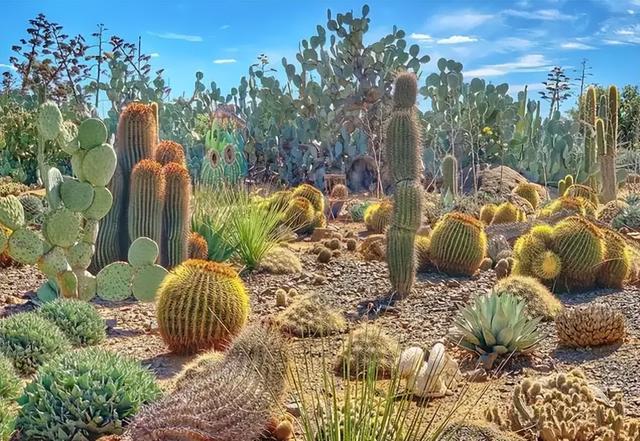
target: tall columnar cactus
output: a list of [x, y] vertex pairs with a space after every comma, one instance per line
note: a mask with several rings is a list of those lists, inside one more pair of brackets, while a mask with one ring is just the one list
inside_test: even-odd
[[190, 207], [191, 186], [189, 173], [185, 166], [178, 163], [169, 163], [162, 168], [165, 180], [165, 200], [162, 219], [162, 249], [161, 262], [168, 270], [188, 259], [190, 224]]
[[597, 153], [595, 142], [595, 129], [597, 113], [597, 108], [596, 89], [593, 87], [588, 87], [582, 108], [582, 129], [584, 137], [584, 170], [586, 179], [585, 184], [589, 185], [595, 190], [597, 186], [597, 181], [594, 175], [596, 169]]
[[617, 139], [618, 125], [618, 102], [619, 100], [617, 87], [613, 85], [609, 87], [608, 110], [608, 117], [606, 124], [602, 119], [598, 119], [596, 126], [596, 141], [598, 148], [602, 186], [601, 198], [603, 203], [615, 200], [617, 195], [616, 170]]
[[422, 195], [419, 183], [420, 163], [419, 157], [420, 131], [415, 109], [418, 86], [416, 76], [412, 73], [405, 72], [398, 75], [395, 82], [394, 99], [394, 107], [387, 130], [386, 162], [390, 167], [391, 175], [395, 183], [395, 189], [392, 219], [387, 234], [387, 258], [392, 288], [396, 296], [405, 297], [411, 292], [415, 277], [416, 266], [414, 249], [416, 233], [421, 223], [421, 207]]
[[457, 196], [458, 192], [459, 181], [458, 174], [458, 163], [455, 157], [451, 155], [447, 155], [443, 158], [441, 167], [443, 178], [441, 191], [443, 195], [448, 194], [453, 197]]
[[134, 168], [131, 174], [131, 182], [129, 204], [127, 212], [129, 241], [131, 242], [140, 237], [147, 237], [159, 244], [162, 250], [162, 229], [163, 211], [165, 199], [165, 178], [160, 164], [153, 160], [141, 160]]
[[190, 354], [213, 348], [219, 349], [227, 346], [232, 337], [240, 331], [248, 319], [249, 309], [249, 299], [242, 281], [238, 275], [230, 266], [213, 262], [192, 259], [186, 261], [174, 269], [164, 280], [157, 293], [157, 317], [160, 333], [171, 350], [177, 353]]

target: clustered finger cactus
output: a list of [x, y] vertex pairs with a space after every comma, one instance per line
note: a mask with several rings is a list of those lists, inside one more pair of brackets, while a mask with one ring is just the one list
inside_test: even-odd
[[579, 440], [636, 440], [640, 435], [640, 424], [626, 416], [622, 402], [619, 398], [610, 404], [602, 402], [601, 397], [605, 394], [590, 384], [581, 370], [575, 369], [567, 373], [561, 373], [537, 379], [524, 379], [514, 390], [511, 403], [505, 415], [496, 407], [488, 409], [486, 413], [487, 420], [509, 430], [525, 435], [529, 439], [538, 439], [544, 441]]
[[499, 294], [494, 292], [490, 294], [476, 297], [470, 304], [462, 309], [454, 322], [454, 326], [449, 337], [462, 347], [479, 354], [486, 368], [491, 368], [498, 356], [516, 352], [525, 353], [535, 349], [541, 338], [538, 328], [540, 317], [530, 318], [525, 311], [526, 301], [518, 298], [510, 293]]
[[234, 335], [238, 334], [248, 319], [249, 309], [249, 299], [242, 281], [236, 272], [231, 267], [224, 264], [193, 259], [186, 261], [177, 267], [167, 276], [158, 290], [157, 311], [158, 324], [161, 335], [171, 350], [177, 353], [190, 354], [213, 348], [220, 349], [227, 346]]
[[486, 254], [487, 240], [482, 223], [473, 217], [462, 213], [452, 212], [444, 216], [434, 227], [430, 237], [430, 254], [432, 262], [437, 269], [451, 275], [472, 275], [479, 269], [480, 265]]
[[161, 393], [152, 373], [134, 361], [112, 352], [97, 348], [86, 348], [58, 357], [41, 367], [33, 381], [27, 385], [22, 396], [18, 400], [21, 407], [17, 420], [16, 427], [26, 439], [53, 441], [77, 439], [94, 440], [108, 434], [121, 434], [125, 423], [138, 412], [142, 405], [156, 400]]
[[625, 335], [625, 320], [623, 314], [604, 304], [597, 303], [584, 307], [579, 307], [568, 309], [563, 312], [556, 317], [555, 323], [559, 341], [561, 345], [569, 347], [592, 347], [611, 344], [622, 341]]
[[[395, 81], [394, 106], [387, 129], [385, 153], [395, 188], [392, 215], [387, 234], [387, 260], [393, 293], [401, 298], [409, 295], [414, 283], [416, 269], [415, 254], [415, 243], [416, 233], [421, 224], [422, 214], [422, 189], [419, 182], [420, 166], [420, 130], [415, 109], [418, 86], [415, 74], [406, 72], [398, 75]], [[458, 172], [454, 164], [453, 176]], [[455, 188], [450, 189], [455, 193]]]
[[284, 394], [288, 351], [284, 341], [277, 333], [267, 331], [258, 327], [249, 327], [236, 338], [222, 360], [212, 360], [201, 364], [197, 370], [188, 375], [195, 377], [190, 381], [181, 381], [172, 392], [155, 403], [145, 407], [130, 423], [121, 439], [125, 441], [153, 441], [165, 439], [204, 440], [218, 439], [225, 440], [252, 441], [260, 437], [277, 408], [277, 404]]

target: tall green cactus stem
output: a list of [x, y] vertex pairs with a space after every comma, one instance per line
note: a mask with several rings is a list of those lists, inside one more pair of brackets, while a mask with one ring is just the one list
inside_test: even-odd
[[442, 172], [443, 178], [441, 191], [443, 195], [448, 193], [453, 197], [457, 196], [458, 192], [458, 163], [455, 157], [451, 155], [446, 155], [443, 159], [441, 167], [442, 167]]
[[608, 117], [605, 128], [604, 122], [600, 118], [596, 124], [596, 140], [600, 157], [600, 168], [602, 183], [601, 199], [604, 204], [617, 198], [616, 167], [617, 142], [618, 120], [618, 102], [619, 100], [617, 87], [613, 85], [609, 87], [608, 112]]
[[124, 259], [124, 253], [128, 248], [123, 248], [124, 241], [120, 236], [122, 218], [125, 218], [125, 212], [124, 208], [120, 202], [115, 200], [117, 194], [121, 198], [124, 191], [124, 179], [121, 168], [118, 166], [115, 172], [108, 187], [114, 199], [113, 203], [109, 212], [100, 221], [95, 243], [96, 247], [95, 253], [90, 268], [91, 272], [95, 274], [110, 263]]
[[188, 256], [190, 225], [190, 176], [186, 167], [178, 163], [169, 163], [162, 168], [165, 180], [165, 201], [162, 222], [162, 242], [163, 246], [161, 260], [161, 264], [168, 269], [170, 269], [186, 260]]
[[155, 241], [162, 248], [162, 223], [165, 194], [165, 181], [161, 165], [153, 160], [142, 160], [135, 166], [131, 175], [131, 192], [128, 210], [128, 225], [129, 241], [132, 242], [139, 237], [147, 237]]
[[584, 137], [584, 170], [586, 178], [585, 184], [586, 184], [597, 190], [597, 181], [594, 175], [596, 168], [597, 155], [595, 143], [595, 129], [597, 113], [596, 90], [594, 87], [588, 87], [582, 108], [582, 129]]
[[394, 99], [394, 107], [387, 130], [386, 162], [390, 167], [391, 175], [395, 183], [394, 205], [391, 224], [387, 233], [387, 257], [392, 288], [395, 296], [402, 298], [409, 295], [415, 279], [416, 265], [414, 254], [416, 233], [421, 223], [421, 205], [422, 197], [418, 179], [419, 173], [419, 162], [420, 131], [415, 110], [417, 91], [417, 79], [413, 73], [406, 72], [398, 75], [395, 82]]

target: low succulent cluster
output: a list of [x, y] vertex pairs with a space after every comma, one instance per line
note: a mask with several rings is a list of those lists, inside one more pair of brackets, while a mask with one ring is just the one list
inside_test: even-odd
[[393, 211], [393, 204], [388, 201], [383, 201], [381, 202], [375, 202], [368, 206], [364, 214], [364, 221], [368, 230], [376, 234], [384, 233], [386, 229], [390, 224]]
[[625, 229], [634, 231], [640, 229], [640, 199], [637, 194], [630, 194], [625, 200], [626, 207], [624, 205], [617, 214], [612, 218], [611, 223], [612, 228], [619, 230]]
[[462, 309], [454, 322], [454, 326], [449, 337], [462, 347], [480, 355], [485, 367], [491, 368], [497, 357], [514, 352], [524, 353], [533, 350], [542, 338], [537, 328], [541, 318], [530, 318], [525, 312], [526, 302], [509, 293], [498, 294], [494, 292], [490, 294], [476, 297], [470, 304]]
[[625, 334], [625, 320], [623, 314], [607, 305], [598, 303], [587, 306], [568, 309], [558, 315], [555, 320], [558, 337], [561, 345], [569, 347], [592, 347], [611, 344], [623, 341]]
[[366, 324], [351, 333], [338, 356], [335, 366], [338, 373], [346, 377], [360, 377], [371, 373], [374, 377], [381, 378], [388, 377], [397, 366], [397, 358], [399, 354], [399, 343], [375, 325]]
[[27, 375], [34, 373], [40, 366], [62, 353], [71, 349], [70, 343], [65, 335], [55, 324], [34, 312], [28, 312], [13, 315], [0, 321], [0, 352], [11, 360], [15, 368], [20, 374]]
[[27, 385], [22, 396], [19, 400], [21, 407], [16, 426], [25, 438], [47, 441], [58, 441], [63, 439], [94, 440], [104, 435], [122, 433], [124, 424], [137, 413], [143, 404], [153, 401], [160, 397], [160, 390], [155, 381], [153, 374], [144, 368], [137, 362], [108, 351], [96, 348], [89, 348], [76, 351], [55, 359], [41, 367], [33, 381]]
[[526, 309], [532, 317], [541, 317], [545, 320], [553, 320], [563, 309], [562, 303], [550, 292], [548, 288], [535, 278], [526, 276], [513, 275], [502, 279], [497, 282], [493, 289], [497, 294], [510, 293], [521, 299], [526, 300]]
[[66, 336], [69, 341], [75, 346], [79, 346], [94, 345], [98, 344], [106, 338], [106, 324], [93, 305], [76, 299], [58, 299], [42, 306], [38, 311], [41, 316], [55, 324]]
[[341, 332], [345, 329], [346, 323], [341, 314], [330, 307], [317, 296], [309, 295], [297, 298], [283, 311], [277, 316], [276, 320], [282, 330], [293, 335], [300, 337], [307, 337], [326, 336]]
[[258, 268], [261, 270], [271, 274], [296, 274], [302, 272], [302, 265], [298, 256], [290, 249], [283, 247], [275, 247], [268, 251], [263, 257]]
[[517, 240], [514, 247], [514, 256], [516, 260], [514, 274], [536, 277], [559, 291], [568, 291], [589, 289], [597, 285], [609, 288], [620, 288], [629, 274], [631, 257], [628, 247], [623, 238], [611, 230], [601, 229], [582, 216], [569, 216], [552, 227], [547, 225], [538, 225]]
[[534, 380], [526, 378], [514, 389], [512, 401], [505, 415], [496, 407], [488, 409], [486, 413], [487, 420], [511, 431], [526, 435], [528, 439], [538, 439], [544, 441], [583, 440], [638, 440], [640, 436], [640, 424], [625, 416], [622, 402], [618, 400], [608, 403], [604, 393], [588, 383], [582, 370], [575, 369], [567, 373], [561, 373]]
[[355, 201], [348, 209], [349, 214], [353, 222], [363, 222], [365, 213], [368, 208], [372, 203], [371, 201]]
[[226, 347], [230, 342], [233, 336], [239, 333], [247, 321], [249, 313], [249, 298], [243, 283], [237, 273], [229, 265], [194, 259], [188, 260], [177, 267], [167, 276], [158, 290], [157, 311], [157, 319], [161, 336], [172, 351], [182, 354], [191, 354], [214, 348], [219, 349]]
[[384, 234], [374, 234], [366, 237], [362, 242], [358, 250], [365, 261], [386, 261], [386, 238]]

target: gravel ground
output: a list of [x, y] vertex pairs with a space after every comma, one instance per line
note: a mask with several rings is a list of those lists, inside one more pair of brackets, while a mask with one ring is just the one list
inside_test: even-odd
[[[429, 349], [435, 342], [446, 341], [446, 334], [459, 307], [472, 297], [488, 291], [496, 280], [492, 270], [473, 278], [451, 278], [434, 274], [419, 275], [412, 295], [375, 318], [362, 313], [362, 305], [387, 293], [389, 288], [386, 264], [379, 262], [364, 262], [354, 253], [344, 250], [342, 255], [327, 264], [317, 263], [314, 256], [308, 252], [312, 245], [308, 242], [296, 242], [290, 246], [299, 252], [303, 263], [303, 273], [295, 276], [254, 273], [243, 278], [251, 294], [252, 310], [251, 321], [256, 322], [278, 313], [281, 309], [275, 306], [275, 288], [294, 287], [302, 294], [316, 293], [332, 306], [345, 313], [351, 330], [364, 320], [372, 320], [397, 338], [403, 346], [416, 345]], [[627, 403], [627, 414], [640, 417], [640, 293], [637, 287], [628, 287], [621, 291], [603, 291], [559, 296], [565, 305], [579, 305], [602, 300], [624, 314], [627, 320], [628, 336], [622, 345], [585, 350], [558, 349], [553, 323], [542, 323], [542, 330], [548, 335], [534, 354], [515, 358], [485, 382], [476, 382], [470, 385], [469, 400], [463, 411], [469, 410], [472, 416], [480, 418], [482, 407], [489, 402], [499, 403], [509, 399], [512, 388], [525, 375], [564, 371], [579, 366], [605, 391], [623, 392]], [[103, 346], [141, 361], [155, 372], [161, 382], [166, 384], [191, 357], [179, 357], [169, 354], [156, 329], [154, 305], [127, 302], [112, 304], [96, 301], [96, 306], [107, 321], [109, 337]], [[46, 278], [33, 267], [0, 269], [0, 315], [4, 316], [33, 308], [33, 292]], [[323, 339], [292, 339], [294, 353], [302, 351], [319, 357], [324, 351], [337, 352], [346, 334]], [[459, 360], [463, 373], [477, 369], [476, 358], [451, 347], [452, 354]], [[341, 231], [362, 229], [360, 224], [338, 224]], [[447, 397], [442, 402], [451, 404], [455, 398]], [[476, 405], [476, 399], [481, 399], [480, 405]]]

